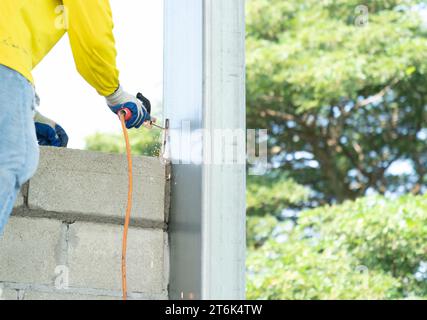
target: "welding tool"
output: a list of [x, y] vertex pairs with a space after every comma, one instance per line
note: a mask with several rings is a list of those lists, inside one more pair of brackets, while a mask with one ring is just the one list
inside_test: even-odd
[[[122, 274], [122, 284], [123, 300], [127, 300], [127, 272], [126, 268], [127, 252], [127, 241], [132, 207], [133, 187], [132, 159], [130, 142], [126, 126], [126, 122], [132, 118], [132, 112], [129, 108], [123, 107], [116, 112], [121, 122], [123, 132], [126, 145], [126, 149], [128, 165], [128, 194], [126, 211], [122, 244], [122, 268], [121, 266]], [[169, 119], [166, 119], [165, 127], [162, 127], [154, 123], [151, 117], [151, 103], [140, 93], [138, 93], [137, 98], [146, 106], [149, 117], [150, 126], [151, 125], [163, 130], [163, 154], [165, 153], [167, 140], [167, 136], [169, 125]]]
[[[151, 119], [146, 122], [149, 122], [149, 126], [153, 126], [159, 129], [164, 130], [165, 130], [165, 128], [158, 125], [152, 120], [151, 113], [151, 102], [140, 93], [138, 93], [136, 97], [137, 97], [137, 99], [141, 101], [143, 105], [146, 109], [149, 115], [149, 119]], [[132, 117], [132, 111], [128, 108], [124, 106], [118, 110], [117, 113], [120, 118], [120, 114], [123, 114], [125, 121], [129, 121]]]
[[149, 100], [145, 98], [142, 94], [138, 94], [139, 99], [135, 96], [126, 92], [120, 85], [117, 90], [111, 95], [106, 97], [106, 101], [108, 106], [113, 113], [117, 114], [120, 110], [129, 109], [125, 111], [127, 116], [130, 116], [129, 120], [125, 121], [126, 127], [128, 129], [134, 128], [138, 129], [144, 124], [146, 125], [151, 120], [147, 108], [151, 109], [151, 105]]

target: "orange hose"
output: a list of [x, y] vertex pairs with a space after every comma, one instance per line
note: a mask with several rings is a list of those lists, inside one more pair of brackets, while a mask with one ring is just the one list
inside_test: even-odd
[[123, 300], [127, 300], [127, 288], [126, 265], [127, 242], [128, 234], [132, 205], [133, 182], [132, 163], [132, 159], [131, 150], [128, 133], [126, 127], [124, 114], [120, 113], [119, 115], [123, 131], [124, 137], [126, 143], [126, 147], [128, 166], [128, 177], [129, 181], [128, 188], [128, 196], [126, 214], [123, 234], [122, 249], [122, 284]]

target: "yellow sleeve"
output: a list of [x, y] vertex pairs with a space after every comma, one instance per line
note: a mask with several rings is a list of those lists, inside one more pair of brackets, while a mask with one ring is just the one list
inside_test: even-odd
[[99, 94], [103, 96], [111, 95], [119, 87], [119, 72], [116, 65], [116, 54], [115, 41], [113, 33], [113, 25], [112, 14], [109, 0], [63, 0], [67, 22], [67, 28], [75, 62], [78, 71], [89, 84], [96, 89]]

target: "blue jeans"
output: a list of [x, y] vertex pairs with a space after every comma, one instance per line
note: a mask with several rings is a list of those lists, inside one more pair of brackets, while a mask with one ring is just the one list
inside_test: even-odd
[[21, 186], [32, 177], [36, 170], [39, 158], [39, 150], [35, 130], [33, 115], [35, 104], [35, 92], [33, 87], [27, 79], [17, 72], [3, 65], [0, 65], [0, 236], [2, 235], [5, 226], [8, 221]]

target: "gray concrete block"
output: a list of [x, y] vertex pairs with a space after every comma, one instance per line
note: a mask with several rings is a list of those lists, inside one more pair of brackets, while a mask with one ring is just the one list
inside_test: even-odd
[[18, 208], [23, 206], [24, 204], [24, 198], [21, 192], [20, 192], [17, 197], [17, 199], [15, 203], [14, 208]]
[[0, 283], [0, 301], [3, 300], [18, 300], [18, 290], [11, 289], [7, 288], [4, 288]]
[[24, 294], [23, 300], [49, 300], [47, 301], [56, 300], [121, 300], [121, 297], [108, 296], [96, 295], [82, 294], [70, 292], [49, 292], [51, 293], [28, 290]]
[[[26, 290], [23, 295], [22, 300], [82, 300], [122, 300], [121, 292], [115, 292], [115, 295], [106, 295], [101, 292], [98, 294], [95, 293], [91, 294], [75, 292], [64, 291], [62, 292], [58, 291], [54, 292], [43, 292], [32, 290]], [[135, 294], [131, 294], [128, 296], [128, 300], [168, 300], [168, 296], [164, 293], [165, 294], [151, 295]], [[13, 290], [15, 292], [15, 296], [17, 295], [17, 291]], [[4, 300], [12, 300], [6, 298]], [[13, 298], [13, 292], [11, 296]]]
[[[121, 291], [121, 272], [122, 226], [87, 223], [76, 223], [69, 226], [69, 249], [68, 258], [70, 282], [70, 287], [77, 287], [116, 290]], [[164, 277], [166, 266], [164, 250], [164, 242], [165, 236], [163, 231], [158, 229], [144, 229], [130, 228], [128, 237], [127, 268], [128, 288], [129, 292], [163, 294], [167, 289]]]
[[47, 219], [32, 219], [20, 217], [11, 217], [4, 234], [0, 241], [0, 282], [19, 282], [49, 284], [54, 282], [56, 264], [55, 259], [55, 251], [59, 243], [61, 222]]
[[[41, 148], [41, 156], [39, 168], [34, 178], [29, 182], [28, 203], [30, 209], [53, 213], [62, 213], [71, 217], [74, 215], [78, 217], [85, 215], [90, 221], [99, 219], [110, 220], [114, 223], [123, 220], [126, 207], [128, 182], [126, 156], [67, 149]], [[166, 165], [156, 158], [144, 157], [133, 157], [133, 164], [134, 192], [132, 218], [137, 221], [146, 221], [149, 226], [150, 221], [161, 226], [165, 221], [165, 216], [166, 172]]]
[[[17, 196], [17, 198], [15, 202], [14, 209], [23, 209], [23, 208], [25, 205], [25, 198], [27, 197], [28, 193], [28, 184], [29, 184], [28, 182], [24, 184], [21, 189]], [[21, 210], [15, 210], [15, 213], [19, 211]]]

